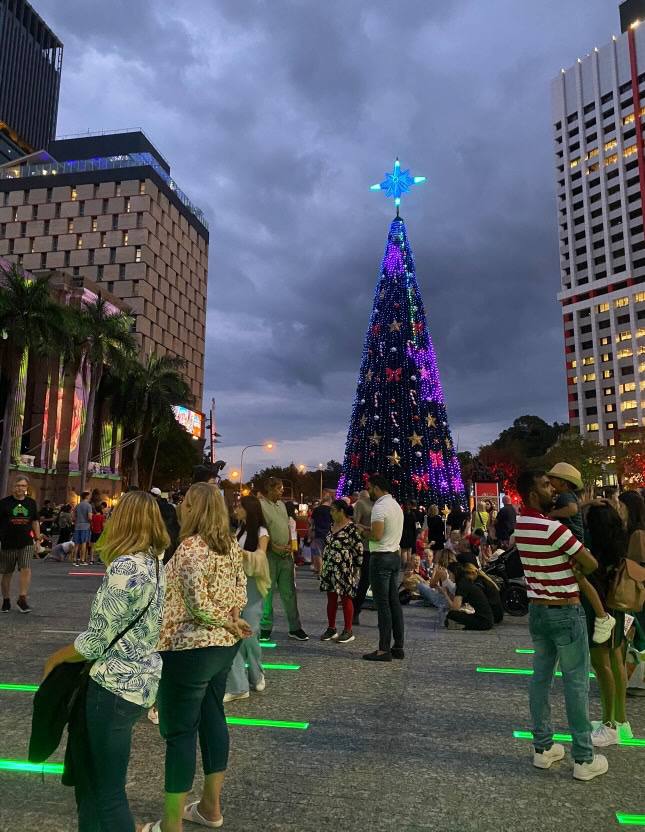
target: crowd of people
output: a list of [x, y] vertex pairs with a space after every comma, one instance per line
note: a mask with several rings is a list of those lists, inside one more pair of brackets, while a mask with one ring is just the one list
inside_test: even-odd
[[[645, 501], [635, 490], [582, 503], [580, 474], [563, 462], [548, 472], [526, 471], [519, 476], [520, 511], [506, 496], [499, 511], [484, 501], [468, 513], [458, 503], [442, 514], [438, 506], [398, 505], [384, 476], [372, 474], [365, 491], [339, 500], [328, 494], [306, 515], [283, 501], [283, 482], [269, 477], [258, 495], [242, 496], [232, 516], [207, 466], [200, 467], [177, 509], [158, 490], [127, 492], [110, 512], [100, 494], [84, 492], [76, 506], [55, 509], [46, 500], [39, 512], [24, 475], [16, 477], [12, 494], [0, 502], [0, 560], [4, 612], [11, 611], [11, 575], [19, 571], [18, 611], [27, 612], [31, 560], [40, 541], [57, 532], [49, 557], [87, 564], [98, 556], [107, 569], [84, 632], [46, 661], [44, 679], [62, 664], [91, 662], [88, 685], [75, 705], [82, 718], [70, 719], [64, 782], [75, 786], [80, 832], [111, 828], [131, 832], [179, 832], [185, 819], [214, 829], [222, 825], [221, 795], [229, 745], [224, 705], [266, 690], [260, 643], [272, 636], [274, 596], [279, 595], [292, 640], [308, 641], [297, 602], [296, 565], [309, 564], [326, 602], [327, 625], [319, 639], [341, 645], [352, 642], [370, 591], [378, 620], [378, 645], [361, 658], [372, 663], [405, 659], [404, 605], [411, 604], [436, 608], [436, 625], [472, 631], [490, 630], [505, 619], [499, 588], [485, 569], [495, 554], [515, 544], [524, 569], [529, 600], [529, 626], [535, 652], [529, 699], [533, 722], [534, 766], [545, 769], [564, 757], [564, 747], [553, 742], [549, 698], [556, 664], [563, 676], [576, 779], [588, 781], [608, 770], [607, 758], [593, 751], [633, 736], [626, 712], [626, 646], [628, 638], [645, 661], [645, 632], [642, 605], [630, 611], [617, 601], [625, 574], [645, 593], [642, 576], [625, 569], [624, 563], [645, 564]], [[125, 791], [133, 725], [146, 711], [153, 716], [166, 743], [164, 818], [135, 826]], [[589, 722], [589, 666], [595, 669], [602, 701], [601, 720]], [[198, 741], [206, 777], [200, 801], [186, 802], [193, 784]]]

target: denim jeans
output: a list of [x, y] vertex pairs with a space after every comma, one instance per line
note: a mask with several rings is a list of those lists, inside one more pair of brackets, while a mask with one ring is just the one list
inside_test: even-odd
[[130, 810], [125, 789], [133, 726], [145, 712], [144, 708], [115, 695], [90, 679], [88, 685], [86, 705], [86, 719], [92, 766], [91, 774], [92, 786], [90, 792], [77, 787], [75, 791], [78, 815], [78, 832], [135, 832], [135, 823]]
[[390, 653], [393, 635], [395, 648], [404, 648], [404, 625], [402, 609], [399, 598], [400, 552], [396, 552], [372, 552], [370, 556], [370, 582], [377, 610], [379, 633], [379, 650]]
[[[253, 632], [252, 636], [240, 642], [240, 648], [234, 660], [227, 678], [226, 691], [233, 693], [249, 692], [249, 683], [256, 685], [263, 673], [261, 661], [262, 654], [258, 637], [263, 607], [263, 598], [258, 590], [255, 578], [251, 577], [247, 581], [247, 604], [240, 616], [249, 624]], [[248, 665], [248, 670], [244, 665]]]
[[198, 735], [205, 775], [225, 771], [228, 762], [229, 738], [223, 703], [227, 676], [239, 647], [239, 642], [233, 646], [217, 646], [175, 651], [162, 651], [163, 668], [158, 697], [160, 731], [166, 742], [165, 791], [169, 793], [183, 793], [191, 790], [196, 770], [196, 748]]
[[267, 557], [269, 565], [271, 580], [271, 586], [264, 601], [263, 613], [261, 621], [261, 629], [271, 631], [273, 627], [273, 593], [276, 588], [281, 598], [288, 621], [288, 626], [290, 633], [302, 628], [298, 609], [295, 583], [294, 562], [290, 555], [280, 556], [269, 550]]
[[449, 607], [448, 601], [441, 591], [435, 588], [429, 586], [423, 583], [417, 584], [417, 590], [425, 602], [427, 602], [439, 610], [438, 625], [443, 626]]
[[529, 690], [530, 707], [533, 724], [534, 744], [536, 750], [547, 750], [553, 743], [553, 729], [551, 721], [550, 695], [557, 661], [562, 672], [567, 716], [573, 740], [572, 752], [575, 762], [590, 762], [594, 757], [592, 744], [588, 702], [590, 659], [585, 613], [581, 605], [550, 607], [531, 604], [529, 611], [529, 627], [535, 650], [533, 663], [534, 671]]

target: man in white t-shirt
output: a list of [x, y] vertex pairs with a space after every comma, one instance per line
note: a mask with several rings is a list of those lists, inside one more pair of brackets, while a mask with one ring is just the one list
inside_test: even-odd
[[379, 645], [378, 649], [363, 656], [364, 660], [388, 662], [404, 658], [404, 629], [403, 614], [399, 598], [400, 544], [403, 527], [403, 511], [391, 495], [389, 482], [381, 475], [375, 474], [370, 477], [368, 485], [369, 494], [374, 503], [371, 515], [371, 528], [369, 538], [370, 560], [370, 582], [377, 609], [379, 632]]

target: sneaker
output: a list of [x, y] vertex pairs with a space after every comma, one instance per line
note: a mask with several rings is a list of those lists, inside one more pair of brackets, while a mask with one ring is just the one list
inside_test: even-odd
[[299, 630], [289, 632], [288, 636], [293, 639], [301, 641], [305, 641], [309, 640], [309, 637], [303, 629], [297, 629]]
[[597, 644], [601, 644], [609, 640], [616, 622], [615, 618], [608, 614], [603, 618], [596, 617], [595, 621], [593, 637], [593, 642]]
[[598, 729], [604, 724], [602, 720], [591, 720], [590, 725], [591, 723], [592, 732], [596, 731]]
[[223, 702], [225, 703], [238, 700], [242, 700], [250, 698], [250, 694], [249, 690], [244, 692], [234, 693], [225, 693], [223, 698]]
[[351, 631], [343, 630], [343, 631], [336, 641], [339, 643], [348, 643], [354, 641], [355, 637]]
[[255, 691], [260, 692], [264, 691], [266, 688], [266, 682], [265, 677], [262, 673], [258, 681], [253, 687]]
[[267, 641], [270, 639], [272, 630], [261, 630], [259, 640], [262, 641]]
[[17, 607], [21, 613], [30, 613], [32, 608], [31, 608], [26, 599], [21, 597], [17, 602]]
[[149, 721], [155, 725], [159, 725], [159, 717], [157, 709], [153, 706], [148, 710], [147, 717]]
[[565, 755], [565, 750], [562, 744], [554, 743], [550, 749], [546, 750], [541, 753], [534, 751], [533, 760], [533, 766], [542, 769], [549, 769], [553, 763], [562, 760]]
[[402, 660], [405, 658], [404, 648], [393, 647], [391, 650], [391, 654], [393, 659]]
[[631, 726], [629, 722], [623, 723], [616, 723], [615, 727], [617, 732], [618, 744], [625, 740], [630, 740], [634, 738], [633, 732]]
[[376, 651], [371, 652], [373, 653], [364, 654], [362, 658], [367, 661], [384, 662], [391, 662], [392, 658], [391, 653], [383, 653], [381, 654]]
[[592, 742], [595, 747], [606, 747], [612, 745], [616, 745], [618, 742], [618, 737], [616, 728], [610, 723], [602, 723], [597, 729], [592, 732]]
[[332, 640], [337, 638], [337, 630], [334, 628], [328, 627], [323, 633], [320, 638], [321, 641], [327, 641]]
[[11, 604], [10, 599], [6, 598], [3, 601], [1, 610], [4, 614], [9, 612], [11, 608]]
[[578, 763], [574, 763], [574, 769], [573, 776], [575, 780], [588, 781], [607, 772], [608, 768], [608, 762], [606, 757], [602, 755], [595, 755], [593, 760], [590, 762]]

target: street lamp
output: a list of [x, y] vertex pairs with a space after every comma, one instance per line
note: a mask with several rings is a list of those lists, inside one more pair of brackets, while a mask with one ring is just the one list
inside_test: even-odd
[[323, 495], [323, 464], [319, 462], [318, 466], [320, 473], [320, 500], [322, 503]]
[[274, 444], [270, 442], [259, 444], [251, 444], [244, 447], [241, 452], [240, 467], [239, 471], [240, 483], [240, 493], [241, 493], [243, 481], [243, 468], [244, 454], [248, 449], [257, 447], [264, 448], [267, 450], [271, 450], [274, 448]]

